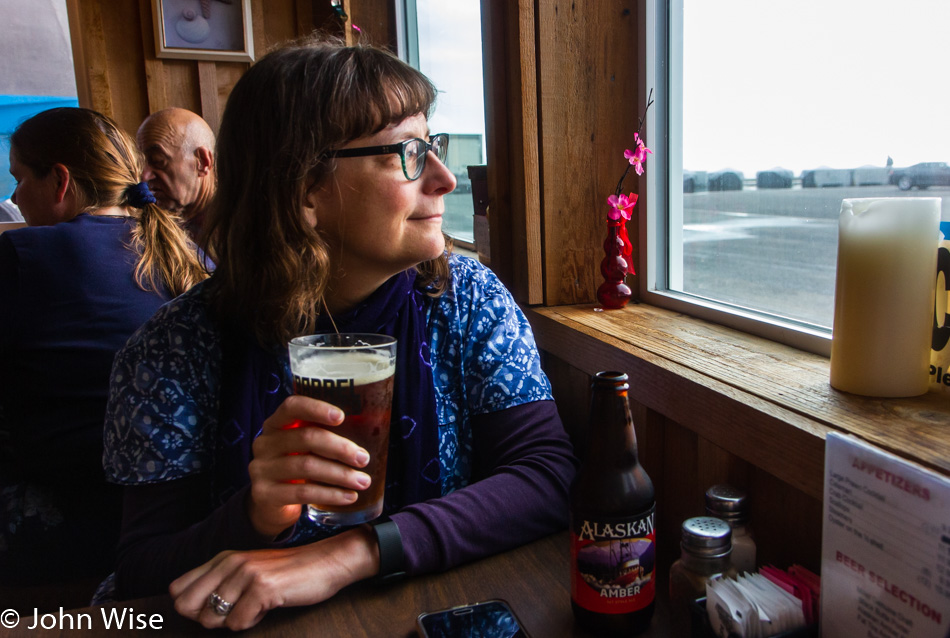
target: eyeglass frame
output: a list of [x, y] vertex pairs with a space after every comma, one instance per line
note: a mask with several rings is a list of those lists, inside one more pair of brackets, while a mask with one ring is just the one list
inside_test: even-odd
[[[361, 157], [390, 154], [398, 154], [400, 158], [403, 172], [408, 181], [414, 181], [420, 178], [424, 172], [427, 155], [430, 151], [435, 153], [438, 160], [444, 164], [449, 142], [449, 134], [445, 133], [429, 135], [429, 141], [418, 138], [411, 138], [399, 143], [376, 146], [341, 149], [328, 151], [322, 156], [326, 158], [332, 157], [336, 158]], [[425, 147], [425, 152], [421, 154], [421, 163], [416, 177], [410, 177], [407, 170], [405, 155], [405, 150], [408, 144], [416, 141], [421, 142]], [[439, 137], [444, 138], [444, 145], [440, 148], [444, 149], [444, 154], [440, 157], [439, 153], [433, 149], [433, 140]]]

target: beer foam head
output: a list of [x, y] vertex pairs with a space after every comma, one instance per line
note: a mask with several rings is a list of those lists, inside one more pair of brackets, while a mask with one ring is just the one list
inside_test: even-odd
[[299, 377], [326, 379], [352, 379], [355, 385], [365, 385], [383, 380], [394, 374], [394, 359], [384, 353], [372, 352], [332, 352], [326, 351], [317, 356], [311, 356], [292, 362], [293, 373]]

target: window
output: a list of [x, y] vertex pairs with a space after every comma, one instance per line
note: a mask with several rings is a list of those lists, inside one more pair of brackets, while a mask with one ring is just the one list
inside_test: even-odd
[[[1, 4], [4, 19], [0, 26], [0, 117], [0, 201], [6, 200], [15, 189], [15, 183], [8, 171], [9, 137], [19, 123], [37, 113], [54, 107], [78, 105], [65, 0], [42, 0], [38, 2], [20, 3], [5, 0]], [[7, 218], [0, 209], [0, 222]]]
[[400, 55], [428, 76], [439, 91], [436, 109], [429, 121], [430, 131], [449, 133], [450, 139], [446, 164], [459, 181], [456, 190], [445, 198], [446, 210], [442, 229], [455, 239], [457, 245], [472, 248], [474, 243], [473, 224], [473, 202], [467, 166], [484, 164], [485, 155], [485, 127], [482, 70], [482, 44], [479, 0], [404, 0], [397, 3], [398, 15]]
[[833, 314], [838, 218], [842, 198], [926, 196], [943, 197], [944, 219], [950, 219], [950, 170], [942, 163], [950, 159], [950, 120], [944, 111], [949, 92], [940, 78], [944, 26], [950, 22], [950, 4], [928, 0], [908, 0], [900, 5], [862, 0], [803, 0], [792, 3], [764, 3], [757, 0], [659, 0], [647, 3], [648, 54], [645, 85], [657, 88], [657, 109], [651, 115], [648, 141], [666, 140], [661, 152], [670, 162], [655, 162], [647, 173], [649, 198], [649, 302], [680, 309], [817, 352], [827, 353]]

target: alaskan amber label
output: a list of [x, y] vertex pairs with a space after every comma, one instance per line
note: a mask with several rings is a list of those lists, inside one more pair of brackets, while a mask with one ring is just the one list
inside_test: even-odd
[[572, 597], [575, 603], [591, 612], [610, 614], [630, 613], [641, 609], [653, 602], [655, 595], [655, 506], [639, 517], [588, 520], [573, 516], [571, 522], [571, 575]]

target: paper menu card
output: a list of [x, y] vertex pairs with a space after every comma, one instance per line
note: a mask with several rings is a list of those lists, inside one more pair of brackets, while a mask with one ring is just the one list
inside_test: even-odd
[[828, 638], [947, 638], [950, 625], [950, 480], [853, 437], [829, 432], [826, 443], [821, 579], [821, 636]]

